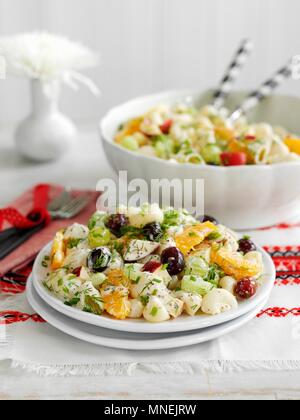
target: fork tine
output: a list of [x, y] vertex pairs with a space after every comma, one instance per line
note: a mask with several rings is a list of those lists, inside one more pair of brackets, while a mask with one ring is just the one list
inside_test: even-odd
[[74, 197], [70, 200], [63, 206], [60, 209], [61, 212], [69, 212], [73, 207], [77, 205], [77, 203], [81, 202], [81, 201], [83, 198], [83, 196], [78, 196], [76, 197], [74, 199]]
[[78, 214], [86, 207], [90, 200], [86, 197], [87, 198], [84, 198], [80, 201], [69, 211], [68, 216], [67, 218], [71, 218], [77, 215]]
[[89, 200], [88, 196], [80, 196], [73, 199], [60, 209], [60, 213], [65, 217], [72, 217], [82, 209], [86, 206]]
[[79, 201], [67, 212], [69, 213], [65, 213], [65, 217], [68, 219], [69, 219], [80, 213], [87, 205], [89, 201], [88, 199], [83, 199]]
[[71, 193], [66, 190], [64, 190], [61, 194], [52, 200], [48, 206], [48, 210], [51, 212], [52, 211], [56, 211], [60, 209], [63, 206], [72, 198], [70, 194]]

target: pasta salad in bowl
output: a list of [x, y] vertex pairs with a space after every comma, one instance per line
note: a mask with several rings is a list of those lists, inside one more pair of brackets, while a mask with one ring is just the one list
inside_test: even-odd
[[[165, 323], [172, 324], [177, 318], [185, 320], [191, 317], [195, 320], [192, 328], [199, 328], [203, 317], [205, 321], [220, 317], [215, 323], [224, 322], [222, 315], [227, 314], [229, 318], [239, 316], [239, 305], [246, 311], [250, 308], [244, 303], [255, 301], [258, 295], [259, 301], [266, 297], [265, 292], [269, 293], [274, 281], [272, 268], [269, 280], [265, 282], [266, 267], [264, 266], [265, 256], [247, 236], [239, 240], [234, 232], [217, 222], [214, 218], [207, 216], [197, 220], [186, 211], [172, 208], [161, 209], [157, 204], [146, 204], [138, 208], [127, 208], [121, 206], [116, 214], [97, 212], [91, 218], [87, 226], [75, 224], [57, 233], [50, 248], [50, 252], [37, 260], [34, 270], [36, 278], [42, 276], [36, 274], [38, 263], [45, 270], [37, 291], [42, 288], [50, 295], [67, 308], [84, 313], [98, 319], [108, 319], [110, 328], [114, 322], [133, 320], [153, 324]], [[260, 296], [260, 288], [264, 291]]]
[[272, 164], [281, 162], [300, 161], [300, 138], [281, 127], [276, 127], [266, 123], [249, 123], [244, 116], [234, 123], [228, 118], [228, 109], [218, 109], [210, 104], [199, 108], [183, 103], [173, 105], [160, 105], [156, 106], [141, 116], [131, 119], [120, 126], [115, 137], [115, 142], [126, 149], [144, 155], [169, 160], [175, 163], [189, 163], [199, 165], [238, 166], [260, 164]]
[[[211, 100], [211, 91], [199, 93], [189, 90], [169, 91], [135, 99], [110, 110], [100, 123], [101, 139], [107, 158], [116, 172], [126, 171], [129, 181], [142, 178], [150, 185], [153, 179], [180, 180], [183, 184], [186, 178], [195, 182], [199, 179], [204, 180], [204, 195], [205, 213], [213, 214], [227, 226], [239, 230], [243, 229], [250, 230], [274, 225], [298, 217], [300, 204], [300, 183], [299, 136], [290, 133], [300, 133], [300, 101], [297, 97], [278, 95], [271, 96], [248, 113], [248, 122], [242, 118], [232, 127], [225, 116], [206, 106]], [[227, 109], [235, 109], [248, 92], [233, 92], [225, 105]], [[190, 188], [186, 193], [196, 202], [195, 189]], [[181, 104], [193, 103], [193, 107]], [[164, 104], [163, 108], [158, 104]]]

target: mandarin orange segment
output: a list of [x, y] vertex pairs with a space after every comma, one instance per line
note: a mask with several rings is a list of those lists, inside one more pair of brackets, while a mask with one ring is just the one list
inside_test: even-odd
[[215, 136], [220, 139], [223, 140], [229, 141], [235, 138], [235, 136], [234, 131], [225, 127], [217, 127], [213, 130], [215, 131]]
[[291, 151], [289, 152], [293, 152], [299, 155], [300, 155], [300, 138], [296, 138], [288, 137], [284, 140], [284, 142], [289, 149]]
[[130, 286], [130, 282], [128, 278], [123, 271], [124, 270], [118, 269], [114, 269], [110, 271], [109, 271], [107, 275], [107, 278], [106, 283], [110, 285], [117, 286], [123, 286], [127, 288]]
[[127, 123], [123, 129], [116, 135], [115, 140], [119, 145], [122, 141], [124, 137], [129, 136], [135, 133], [140, 131], [140, 126], [143, 120], [143, 118], [136, 118]]
[[232, 276], [238, 280], [240, 280], [246, 277], [253, 277], [258, 275], [261, 271], [261, 267], [257, 262], [248, 260], [244, 258], [241, 254], [236, 252], [232, 252], [224, 248], [217, 250], [213, 249], [211, 254], [211, 258], [212, 262], [216, 264], [222, 268], [226, 275]]
[[109, 314], [118, 319], [122, 320], [126, 319], [129, 315], [130, 314], [131, 306], [130, 302], [127, 296], [123, 293], [117, 290], [116, 290], [111, 293], [103, 296], [102, 298], [104, 303], [104, 308], [107, 312]]
[[212, 233], [218, 229], [213, 223], [209, 222], [205, 222], [197, 225], [187, 227], [182, 234], [177, 235], [175, 238], [176, 245], [179, 250], [185, 255], [186, 255], [198, 245], [202, 243], [205, 239], [208, 236]]
[[54, 270], [61, 268], [63, 265], [65, 257], [65, 252], [66, 248], [64, 240], [64, 230], [61, 230], [57, 232], [53, 241], [53, 243], [50, 256], [51, 262], [51, 268]]
[[233, 152], [242, 152], [246, 154], [247, 158], [247, 163], [250, 164], [254, 163], [254, 159], [252, 155], [249, 151], [246, 145], [240, 141], [236, 139], [232, 139], [228, 145], [228, 151]]

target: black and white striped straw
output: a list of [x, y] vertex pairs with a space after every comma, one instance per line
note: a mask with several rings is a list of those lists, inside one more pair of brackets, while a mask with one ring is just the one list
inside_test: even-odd
[[249, 94], [244, 101], [229, 117], [231, 121], [235, 121], [248, 111], [253, 108], [257, 105], [264, 99], [272, 94], [285, 80], [289, 79], [292, 75], [294, 65], [291, 59], [287, 65], [282, 68], [274, 74], [274, 76], [269, 79], [265, 82], [256, 90]]
[[234, 83], [239, 75], [246, 62], [246, 61], [253, 49], [253, 43], [250, 39], [245, 39], [240, 46], [233, 59], [226, 73], [221, 82], [220, 87], [215, 91], [213, 98], [213, 105], [218, 109], [222, 107], [225, 100], [231, 91]]

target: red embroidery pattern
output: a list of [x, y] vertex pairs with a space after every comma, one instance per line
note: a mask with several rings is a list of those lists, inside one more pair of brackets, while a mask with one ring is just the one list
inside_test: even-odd
[[[263, 247], [271, 256], [273, 260], [277, 272], [277, 276], [280, 280], [284, 275], [292, 277], [296, 279], [300, 277], [300, 246], [287, 246], [283, 247], [277, 246], [272, 247]], [[296, 281], [291, 284], [298, 284]], [[288, 283], [282, 283], [285, 284], [290, 284]]]
[[298, 285], [300, 285], [300, 271], [296, 272], [290, 271], [292, 272], [286, 271], [282, 271], [284, 272], [277, 271], [277, 276], [275, 285], [278, 286]]
[[31, 273], [32, 269], [32, 265], [31, 264], [17, 272], [13, 272], [7, 273], [4, 277], [0, 278], [0, 292], [3, 293], [10, 293], [15, 294], [22, 293], [25, 291], [27, 279]]
[[272, 257], [280, 257], [299, 256], [300, 258], [300, 246], [295, 246], [264, 246], [264, 248], [271, 256]]
[[3, 311], [5, 312], [0, 312], [0, 325], [7, 325], [22, 322], [27, 322], [28, 320], [32, 320], [33, 322], [40, 323], [45, 323], [45, 322], [39, 315], [35, 314], [30, 315], [30, 314], [20, 312], [16, 311]]
[[268, 308], [261, 311], [257, 316], [257, 318], [259, 318], [265, 315], [269, 316], [270, 317], [280, 318], [284, 318], [290, 315], [296, 316], [300, 316], [300, 308], [294, 308], [290, 309], [286, 308], [275, 307], [271, 308]]
[[8, 293], [15, 294], [22, 293], [25, 291], [26, 285], [26, 279], [20, 280], [13, 279], [9, 277], [5, 277], [1, 279], [0, 280], [0, 291], [3, 293]]

